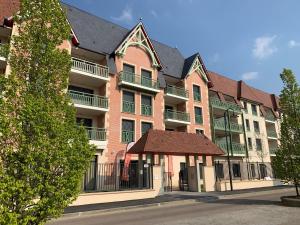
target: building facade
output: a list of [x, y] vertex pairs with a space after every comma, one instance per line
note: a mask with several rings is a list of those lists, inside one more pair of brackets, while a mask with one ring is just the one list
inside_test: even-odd
[[[270, 166], [274, 151], [277, 147], [280, 127], [277, 97], [253, 88], [241, 81], [234, 81], [207, 70], [198, 52], [186, 58], [177, 49], [151, 39], [141, 22], [129, 30], [66, 4], [62, 4], [72, 29], [73, 39], [64, 42], [61, 47], [68, 49], [72, 57], [72, 68], [70, 73], [68, 93], [77, 110], [77, 121], [86, 127], [90, 143], [97, 147], [97, 151], [83, 182], [83, 191], [101, 191], [103, 187], [107, 187], [107, 182], [101, 183], [101, 176], [108, 173], [120, 176], [108, 171], [113, 166], [117, 165], [124, 170], [127, 160], [132, 163], [133, 172], [140, 173], [140, 167], [134, 167], [135, 163], [139, 163], [138, 155], [130, 155], [126, 153], [149, 129], [196, 134], [203, 138], [211, 140], [226, 153], [222, 157], [207, 153], [194, 158], [194, 166], [198, 168], [199, 191], [228, 190], [229, 169], [227, 153], [230, 149], [231, 169], [236, 188], [242, 188], [275, 185], [274, 175]], [[187, 172], [192, 163], [186, 155], [165, 155], [153, 154], [150, 160], [154, 165], [164, 164], [161, 179], [164, 190], [189, 190], [184, 187], [190, 178]], [[7, 43], [14, 32], [13, 25], [8, 13], [4, 13], [0, 19], [4, 21], [0, 29], [0, 43]], [[8, 72], [6, 61], [7, 55], [0, 51], [0, 71]], [[144, 163], [144, 174], [149, 174], [147, 156], [141, 156]], [[152, 182], [152, 190], [157, 174], [151, 170]], [[114, 187], [122, 185], [114, 183]], [[181, 143], [186, 140], [176, 140]], [[176, 144], [170, 148], [176, 149]], [[149, 184], [144, 187], [150, 188]], [[16, 10], [17, 6], [11, 10]]]

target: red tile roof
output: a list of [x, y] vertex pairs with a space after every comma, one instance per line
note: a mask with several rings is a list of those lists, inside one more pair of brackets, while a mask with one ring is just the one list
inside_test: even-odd
[[4, 18], [7, 18], [13, 16], [13, 14], [17, 12], [20, 6], [20, 1], [18, 0], [0, 0], [0, 25], [2, 25], [4, 21]]
[[193, 155], [206, 155], [210, 156], [217, 155], [223, 155], [224, 153], [221, 149], [205, 136], [204, 135], [181, 132], [172, 131], [156, 130], [151, 129], [145, 134], [132, 146], [128, 152], [134, 154], [144, 153], [142, 154], [151, 153], [159, 154], [176, 155], [184, 155], [188, 154]]
[[272, 94], [259, 90], [248, 85], [243, 81], [236, 81], [214, 72], [209, 71], [209, 75], [212, 82], [213, 86], [210, 90], [234, 97], [240, 100], [241, 99], [246, 99], [263, 105], [276, 111], [279, 107], [279, 98], [273, 94]]

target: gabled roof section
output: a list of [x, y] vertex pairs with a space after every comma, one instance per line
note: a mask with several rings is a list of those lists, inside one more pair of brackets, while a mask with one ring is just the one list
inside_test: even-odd
[[182, 78], [186, 78], [189, 75], [194, 72], [197, 72], [207, 83], [209, 80], [209, 78], [208, 78], [206, 69], [199, 53], [195, 53], [195, 54], [185, 59], [184, 66], [182, 72]]
[[179, 155], [188, 155], [186, 154], [195, 155], [206, 155], [210, 156], [219, 155], [223, 155], [224, 153], [220, 148], [204, 135], [194, 134], [190, 133], [173, 131], [155, 130], [150, 129], [130, 148], [128, 152], [134, 154], [141, 154], [152, 153], [156, 154]]
[[139, 22], [129, 33], [125, 39], [120, 44], [115, 51], [115, 54], [120, 55], [122, 56], [126, 54], [126, 51], [129, 46], [138, 46], [146, 50], [150, 57], [152, 61], [152, 65], [155, 67], [161, 67], [161, 64], [158, 56], [154, 48], [150, 39], [149, 38], [142, 22]]

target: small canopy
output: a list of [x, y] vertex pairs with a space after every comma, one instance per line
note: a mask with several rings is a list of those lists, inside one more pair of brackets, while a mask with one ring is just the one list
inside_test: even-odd
[[151, 153], [155, 154], [178, 155], [206, 155], [210, 156], [223, 155], [224, 153], [221, 149], [205, 136], [200, 134], [195, 134], [183, 132], [170, 131], [158, 130], [153, 130], [151, 129], [146, 133], [129, 149], [128, 153], [135, 154], [144, 154]]

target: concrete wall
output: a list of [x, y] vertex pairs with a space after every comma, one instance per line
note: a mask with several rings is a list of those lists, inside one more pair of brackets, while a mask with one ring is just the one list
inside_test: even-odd
[[[280, 180], [253, 180], [249, 181], [233, 181], [233, 189], [236, 190], [253, 188], [268, 187], [282, 185], [282, 181], [281, 183]], [[228, 181], [220, 181], [216, 182], [216, 190], [219, 191], [226, 191], [230, 190], [230, 182]]]

